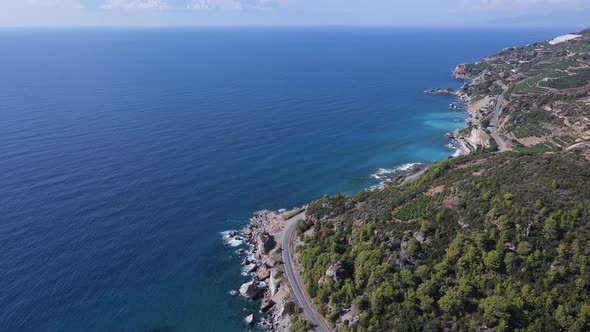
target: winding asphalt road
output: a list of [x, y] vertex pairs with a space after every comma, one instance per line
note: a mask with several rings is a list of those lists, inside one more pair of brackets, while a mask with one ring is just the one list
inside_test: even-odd
[[503, 140], [499, 136], [497, 132], [497, 127], [499, 115], [501, 111], [501, 104], [507, 91], [507, 87], [502, 84], [503, 90], [502, 94], [498, 98], [496, 102], [493, 118], [490, 122], [490, 127], [488, 128], [490, 131], [492, 136], [497, 143], [499, 152], [504, 152], [508, 150]]
[[304, 289], [303, 284], [297, 271], [292, 254], [294, 252], [290, 246], [294, 233], [295, 227], [298, 221], [305, 218], [305, 211], [288, 220], [283, 233], [282, 244], [282, 257], [288, 281], [299, 304], [307, 318], [314, 324], [316, 331], [323, 332], [328, 332], [332, 330], [329, 327], [320, 317], [311, 301], [307, 296]]

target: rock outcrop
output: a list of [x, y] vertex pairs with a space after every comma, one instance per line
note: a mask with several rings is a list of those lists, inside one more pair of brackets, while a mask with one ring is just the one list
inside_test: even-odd
[[277, 244], [273, 236], [265, 232], [265, 233], [258, 234], [257, 241], [257, 253], [260, 259], [261, 257], [268, 255], [275, 248]]
[[416, 240], [421, 244], [424, 244], [426, 241], [426, 237], [424, 233], [420, 232], [415, 232], [413, 235]]
[[271, 273], [269, 269], [265, 266], [264, 266], [260, 268], [258, 272], [258, 276], [260, 280], [265, 280], [269, 278]]
[[467, 64], [459, 64], [454, 70], [452, 76], [458, 79], [465, 80], [470, 80], [471, 78], [471, 74], [469, 73], [468, 66]]
[[249, 273], [253, 272], [257, 269], [257, 265], [255, 264], [249, 264], [245, 266], [244, 266], [243, 270], [245, 271], [243, 272]]
[[264, 313], [270, 310], [275, 304], [275, 302], [271, 299], [266, 298], [262, 300], [260, 311]]
[[334, 281], [338, 282], [348, 277], [350, 275], [349, 274], [343, 263], [339, 261], [339, 262], [333, 264], [327, 269], [326, 274], [325, 272], [326, 277], [332, 278]]
[[258, 286], [254, 281], [250, 281], [250, 282], [245, 283], [240, 287], [239, 291], [242, 296], [248, 299], [255, 299], [261, 292], [261, 290]]

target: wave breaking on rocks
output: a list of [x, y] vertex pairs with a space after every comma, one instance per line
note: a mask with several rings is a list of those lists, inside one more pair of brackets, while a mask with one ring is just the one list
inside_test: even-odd
[[238, 248], [236, 252], [240, 256], [242, 263], [242, 276], [249, 278], [238, 289], [228, 292], [233, 296], [240, 296], [247, 300], [256, 303], [259, 308], [257, 312], [247, 312], [243, 322], [247, 326], [256, 324], [257, 328], [270, 331], [289, 331], [291, 324], [291, 314], [285, 310], [287, 303], [296, 302], [292, 295], [283, 269], [281, 240], [286, 222], [298, 210], [291, 211], [281, 210], [276, 212], [267, 210], [255, 212], [249, 224], [241, 231], [228, 231], [222, 232], [222, 238], [225, 245]]

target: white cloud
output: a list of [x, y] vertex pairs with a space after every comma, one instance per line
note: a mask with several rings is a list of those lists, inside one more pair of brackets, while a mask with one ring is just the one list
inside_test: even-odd
[[192, 0], [188, 7], [189, 9], [198, 10], [217, 10], [221, 9], [226, 10], [241, 10], [242, 8], [241, 1], [237, 0]]
[[24, 2], [28, 5], [40, 7], [57, 8], [77, 8], [81, 7], [80, 1], [76, 0], [27, 0]]
[[286, 0], [191, 0], [188, 6], [189, 9], [196, 10], [235, 10], [258, 9], [264, 9], [275, 8], [282, 4], [286, 2]]
[[99, 8], [106, 9], [126, 9], [130, 10], [135, 9], [166, 9], [171, 8], [165, 0], [106, 0]]

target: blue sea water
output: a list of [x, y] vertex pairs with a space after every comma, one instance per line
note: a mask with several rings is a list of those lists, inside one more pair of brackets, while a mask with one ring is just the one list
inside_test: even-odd
[[445, 132], [464, 126], [464, 115], [446, 110], [451, 97], [424, 95], [423, 89], [462, 85], [449, 76], [456, 63], [472, 61], [501, 49], [546, 39], [566, 31], [554, 30], [468, 30], [357, 28], [62, 30], [1, 30], [0, 40], [0, 331], [150, 331], [162, 327], [183, 331], [240, 331], [245, 301], [226, 294], [243, 282], [235, 253], [220, 241], [220, 231], [244, 226], [252, 211], [297, 206], [325, 194], [356, 192], [376, 183], [368, 176], [377, 170], [411, 162], [432, 162], [452, 155]]

